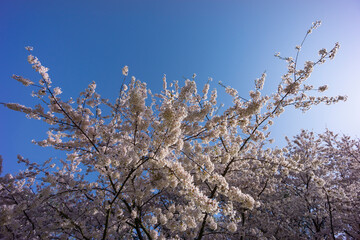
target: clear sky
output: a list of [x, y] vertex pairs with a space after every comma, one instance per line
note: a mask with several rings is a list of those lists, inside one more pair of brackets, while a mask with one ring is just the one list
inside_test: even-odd
[[[26, 61], [27, 53], [23, 46], [34, 45], [34, 53], [44, 65], [50, 68], [50, 74], [55, 86], [60, 86], [64, 92], [63, 97], [77, 96], [91, 81], [97, 81], [99, 94], [114, 99], [121, 84], [121, 67], [129, 65], [130, 74], [147, 83], [154, 92], [161, 90], [162, 77], [165, 72], [169, 80], [181, 80], [196, 73], [200, 87], [210, 77], [214, 78], [213, 87], [219, 81], [237, 88], [242, 96], [246, 97], [249, 90], [253, 89], [253, 82], [265, 69], [268, 75], [265, 91], [270, 92], [275, 88], [286, 68], [286, 64], [273, 56], [275, 52], [281, 52], [283, 56], [294, 56], [295, 45], [299, 44], [313, 21], [322, 19], [323, 25], [311, 35], [304, 46], [300, 60], [315, 60], [318, 50], [322, 48], [331, 49], [335, 42], [340, 42], [341, 48], [335, 59], [315, 69], [310, 80], [314, 86], [329, 84], [328, 95], [347, 94], [349, 101], [332, 106], [317, 106], [305, 114], [288, 109], [275, 123], [271, 133], [279, 145], [284, 144], [284, 136], [294, 136], [301, 128], [322, 132], [327, 128], [334, 131], [360, 137], [359, 89], [360, 49], [360, 1], [341, 0], [263, 1], [200, 0], [122, 1], [66, 0], [58, 1], [0, 0], [0, 77], [1, 81], [0, 102], [18, 102], [32, 107], [38, 102], [30, 96], [32, 90], [11, 79], [12, 74], [21, 75], [36, 81], [40, 78]], [[40, 121], [26, 119], [24, 115], [0, 106], [0, 154], [4, 159], [4, 172], [17, 172], [16, 155], [20, 154], [32, 160], [41, 162], [59, 153], [30, 144], [31, 139], [42, 140], [46, 135], [46, 125]], [[219, 91], [220, 97], [225, 92]]]

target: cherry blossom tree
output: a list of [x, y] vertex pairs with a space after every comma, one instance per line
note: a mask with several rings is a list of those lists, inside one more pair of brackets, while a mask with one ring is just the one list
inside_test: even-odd
[[[260, 197], [261, 206], [253, 210], [243, 225], [248, 239], [293, 239], [359, 239], [360, 235], [360, 212], [359, 208], [360, 194], [359, 168], [360, 140], [354, 140], [347, 136], [340, 137], [329, 130], [317, 136], [312, 132], [303, 131], [292, 140], [287, 139], [288, 143], [284, 155], [285, 159], [291, 159], [295, 162], [290, 168], [286, 166], [277, 169], [278, 172], [266, 179], [266, 186]], [[266, 160], [260, 156], [261, 161]]]
[[[313, 173], [311, 180], [319, 184], [312, 188], [309, 197], [321, 192], [321, 199], [314, 200], [314, 204], [325, 204], [320, 211], [316, 208], [309, 213], [301, 212], [307, 205], [305, 192], [301, 192], [301, 205], [297, 206], [297, 195], [290, 192], [304, 184], [300, 180], [303, 175], [304, 165], [297, 152], [307, 151], [305, 145], [294, 149], [265, 147], [270, 140], [268, 127], [283, 113], [286, 107], [292, 107], [305, 111], [320, 103], [330, 104], [347, 99], [343, 96], [332, 97], [320, 96], [317, 92], [324, 92], [328, 86], [314, 87], [307, 82], [314, 68], [329, 59], [333, 59], [339, 47], [338, 43], [329, 51], [321, 48], [317, 61], [306, 61], [303, 68], [299, 67], [298, 58], [302, 45], [309, 34], [321, 24], [317, 21], [310, 28], [301, 44], [296, 47], [296, 58], [275, 55], [287, 63], [287, 69], [275, 93], [268, 95], [261, 94], [266, 74], [255, 80], [255, 89], [250, 91], [248, 98], [240, 96], [235, 89], [222, 85], [232, 98], [233, 104], [224, 110], [219, 108], [216, 89], [210, 90], [210, 81], [199, 90], [194, 77], [182, 83], [175, 81], [168, 84], [164, 75], [162, 92], [156, 94], [151, 92], [147, 85], [133, 77], [127, 80], [129, 70], [126, 65], [123, 69], [124, 81], [119, 91], [119, 95], [114, 103], [100, 96], [93, 81], [77, 99], [62, 100], [60, 87], [53, 87], [47, 68], [42, 65], [38, 58], [31, 54], [32, 48], [26, 47], [29, 52], [28, 61], [41, 76], [39, 83], [14, 74], [15, 80], [35, 89], [32, 94], [40, 103], [33, 108], [16, 103], [2, 103], [10, 109], [25, 113], [27, 117], [41, 120], [50, 125], [47, 139], [33, 142], [42, 147], [49, 146], [67, 152], [67, 157], [58, 161], [50, 159], [42, 164], [30, 161], [19, 155], [18, 160], [26, 165], [26, 169], [15, 175], [8, 174], [0, 178], [0, 233], [2, 238], [18, 239], [235, 239], [282, 238], [286, 236], [310, 236], [315, 226], [293, 226], [295, 221], [315, 218], [310, 214], [317, 212], [327, 218], [323, 233], [333, 237], [340, 232], [355, 237], [359, 228], [351, 222], [357, 217], [349, 210], [352, 206], [351, 199], [346, 207], [334, 200], [345, 196], [330, 187], [336, 186], [337, 176], [347, 175], [339, 181], [345, 184], [353, 181], [355, 172], [348, 176], [345, 157], [341, 170], [334, 165], [322, 170], [316, 169], [322, 164], [316, 164], [308, 171]], [[291, 215], [285, 204], [295, 204], [298, 210]], [[325, 150], [324, 159], [337, 158]], [[349, 184], [343, 191], [347, 191], [357, 186]], [[320, 181], [332, 178], [328, 186]], [[350, 199], [356, 194], [345, 195]]]
[[[295, 156], [303, 170], [299, 172], [289, 172], [288, 176], [283, 176], [282, 181], [282, 193], [286, 192], [287, 196], [283, 201], [284, 211], [288, 205], [289, 218], [293, 223], [298, 223], [297, 227], [291, 227], [298, 236], [309, 236], [313, 239], [323, 239], [327, 237], [331, 239], [339, 239], [343, 238], [354, 239], [359, 239], [360, 235], [360, 213], [359, 209], [360, 193], [360, 180], [359, 176], [360, 160], [360, 140], [353, 140], [347, 136], [339, 137], [329, 130], [317, 137], [311, 132], [302, 131], [300, 135], [296, 136], [292, 142], [288, 141], [288, 145], [289, 155]], [[289, 211], [290, 205], [293, 211]]]

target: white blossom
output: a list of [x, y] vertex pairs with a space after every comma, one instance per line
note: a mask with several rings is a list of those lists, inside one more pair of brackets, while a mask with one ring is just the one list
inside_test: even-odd
[[227, 225], [227, 229], [231, 232], [233, 233], [236, 232], [237, 228], [236, 224], [234, 222], [231, 222]]
[[124, 66], [122, 70], [122, 74], [125, 76], [129, 75], [128, 74], [128, 70], [129, 72], [128, 66]]
[[33, 82], [28, 79], [21, 77], [22, 76], [13, 75], [12, 78], [22, 83], [23, 85], [28, 86], [34, 84]]

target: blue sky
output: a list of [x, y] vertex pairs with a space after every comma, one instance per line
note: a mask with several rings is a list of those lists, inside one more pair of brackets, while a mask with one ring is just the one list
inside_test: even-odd
[[[335, 42], [340, 42], [341, 48], [336, 58], [316, 69], [310, 80], [316, 86], [329, 84], [328, 95], [347, 94], [349, 101], [332, 106], [316, 106], [306, 114], [289, 109], [275, 123], [271, 130], [277, 144], [282, 145], [284, 136], [293, 136], [303, 128], [322, 133], [326, 128], [360, 138], [359, 88], [360, 46], [360, 2], [355, 0], [335, 1], [331, 0], [277, 1], [184, 0], [138, 1], [106, 1], [82, 0], [74, 1], [0, 0], [0, 77], [2, 84], [0, 91], [0, 102], [17, 102], [33, 106], [38, 102], [30, 96], [32, 90], [11, 79], [12, 74], [21, 75], [36, 81], [40, 78], [26, 61], [27, 53], [23, 46], [34, 45], [34, 53], [44, 65], [50, 68], [50, 74], [55, 86], [60, 86], [64, 92], [63, 97], [77, 96], [92, 80], [97, 82], [99, 92], [103, 97], [114, 98], [121, 84], [121, 67], [129, 65], [130, 74], [147, 83], [154, 92], [161, 90], [162, 77], [165, 72], [169, 80], [181, 80], [196, 73], [200, 87], [210, 76], [214, 79], [213, 88], [219, 80], [234, 87], [244, 96], [253, 88], [253, 82], [265, 69], [268, 75], [265, 91], [270, 92], [275, 88], [286, 68], [286, 64], [273, 56], [275, 52], [281, 52], [283, 56], [294, 56], [294, 46], [299, 44], [313, 21], [322, 19], [323, 25], [313, 33], [304, 45], [300, 60], [315, 60], [318, 50], [324, 48], [331, 49]], [[26, 119], [22, 114], [0, 107], [0, 154], [4, 159], [4, 172], [17, 172], [16, 155], [20, 154], [32, 160], [41, 162], [59, 153], [30, 144], [32, 139], [42, 140], [46, 135], [46, 125], [40, 121]], [[220, 96], [225, 94], [220, 90]]]

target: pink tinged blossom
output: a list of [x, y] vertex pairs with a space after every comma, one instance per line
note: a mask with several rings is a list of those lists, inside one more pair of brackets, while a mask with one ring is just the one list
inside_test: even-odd
[[332, 59], [333, 59], [338, 51], [339, 47], [340, 49], [340, 45], [337, 41], [337, 43], [335, 43], [335, 45], [333, 49], [329, 52], [329, 58]]
[[122, 74], [125, 76], [129, 75], [128, 74], [129, 69], [128, 66], [124, 66], [122, 70]]
[[165, 73], [162, 80], [163, 80], [163, 89], [166, 90], [167, 88], [166, 75]]
[[203, 99], [207, 99], [207, 96], [210, 86], [209, 84], [205, 84], [203, 90], [202, 91], [203, 95]]
[[34, 83], [28, 79], [21, 77], [22, 76], [13, 75], [12, 78], [22, 83], [23, 85], [28, 86], [33, 85]]
[[230, 96], [235, 97], [236, 97], [238, 93], [236, 89], [235, 91], [235, 89], [230, 87], [226, 87], [225, 92], [226, 90], [226, 94], [227, 92]]
[[57, 87], [53, 89], [54, 93], [53, 92], [54, 96], [60, 95], [62, 92], [60, 88], [58, 87]]
[[6, 106], [10, 109], [16, 111], [23, 112], [27, 114], [28, 114], [32, 112], [32, 109], [28, 107], [26, 107], [23, 105], [21, 105], [17, 103], [7, 103]]
[[237, 228], [236, 224], [234, 222], [231, 222], [227, 225], [227, 229], [231, 232], [233, 233], [236, 232]]
[[323, 92], [327, 90], [328, 88], [328, 86], [326, 85], [322, 85], [324, 86], [320, 86], [318, 89], [319, 92]]

